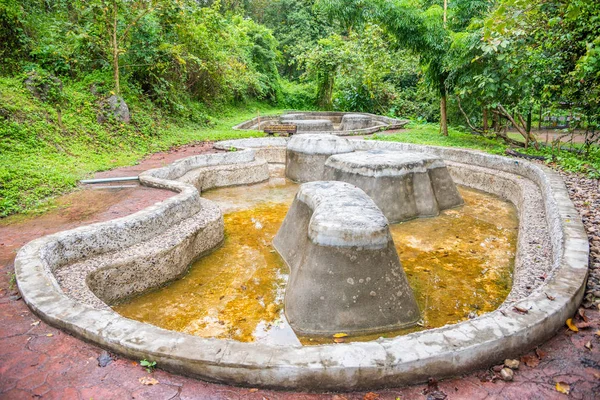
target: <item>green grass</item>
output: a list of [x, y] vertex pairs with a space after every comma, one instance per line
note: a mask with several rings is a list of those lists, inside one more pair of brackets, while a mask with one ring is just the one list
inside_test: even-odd
[[374, 140], [394, 141], [408, 143], [437, 146], [465, 148], [482, 150], [499, 155], [505, 151], [506, 145], [496, 140], [486, 138], [462, 132], [454, 128], [450, 127], [448, 136], [442, 136], [439, 131], [439, 125], [435, 124], [420, 124], [412, 123], [407, 126], [407, 131], [393, 135], [377, 134], [373, 136]]
[[[378, 134], [373, 136], [374, 140], [394, 141], [408, 143], [438, 146], [466, 148], [481, 150], [493, 154], [504, 154], [509, 146], [499, 140], [491, 139], [463, 132], [450, 127], [448, 136], [442, 136], [439, 131], [439, 124], [421, 124], [411, 123], [404, 132], [393, 135]], [[542, 147], [538, 150], [532, 147], [526, 150], [522, 148], [514, 149], [520, 152], [532, 155], [544, 156], [547, 163], [569, 172], [583, 173], [591, 178], [600, 179], [600, 147], [592, 146], [587, 153], [578, 154], [570, 151], [554, 149], [550, 147]], [[581, 145], [574, 147], [580, 149]]]
[[[15, 213], [26, 213], [38, 211], [53, 197], [73, 190], [78, 180], [89, 177], [95, 172], [135, 164], [146, 155], [188, 143], [245, 137], [260, 136], [259, 132], [234, 131], [230, 128], [238, 123], [256, 116], [258, 110], [263, 114], [283, 111], [264, 104], [256, 103], [214, 110], [220, 116], [213, 118], [202, 116], [202, 123], [181, 122], [175, 117], [166, 115], [150, 103], [138, 100], [141, 96], [125, 92], [125, 97], [132, 113], [132, 122], [126, 125], [113, 120], [101, 125], [96, 121], [99, 98], [91, 94], [90, 85], [97, 84], [102, 91], [103, 76], [92, 76], [83, 82], [65, 83], [63, 92], [66, 99], [63, 103], [60, 123], [57, 107], [34, 98], [24, 86], [21, 78], [0, 78], [0, 218]], [[211, 111], [202, 110], [207, 114]]]

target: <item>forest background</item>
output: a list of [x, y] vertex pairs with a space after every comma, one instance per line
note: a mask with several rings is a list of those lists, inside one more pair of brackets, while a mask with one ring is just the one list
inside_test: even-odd
[[[42, 210], [50, 197], [73, 189], [78, 180], [96, 171], [131, 164], [150, 153], [193, 142], [262, 134], [258, 132], [239, 133], [230, 126], [261, 113], [278, 113], [285, 109], [359, 111], [412, 119], [410, 132], [379, 139], [479, 148], [501, 154], [509, 147], [530, 155], [536, 155], [567, 170], [600, 177], [599, 127], [600, 109], [600, 2], [581, 0], [175, 0], [0, 0], [0, 216]], [[578, 136], [578, 143], [544, 142], [535, 132], [552, 118], [571, 121], [563, 131], [566, 138]]]

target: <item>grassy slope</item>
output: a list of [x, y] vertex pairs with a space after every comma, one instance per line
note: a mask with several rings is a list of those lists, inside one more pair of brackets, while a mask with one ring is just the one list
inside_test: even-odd
[[218, 140], [251, 136], [259, 133], [233, 131], [231, 127], [237, 123], [255, 116], [258, 109], [263, 113], [281, 111], [262, 104], [254, 104], [243, 107], [219, 110], [219, 117], [211, 120], [209, 126], [191, 123], [179, 124], [164, 116], [149, 103], [136, 102], [136, 96], [125, 94], [132, 114], [132, 124], [126, 125], [113, 121], [100, 125], [96, 120], [99, 99], [90, 93], [91, 81], [64, 84], [64, 92], [67, 100], [61, 108], [62, 126], [55, 107], [33, 97], [18, 78], [0, 78], [0, 217], [19, 212], [27, 212], [40, 207], [48, 198], [72, 190], [78, 180], [89, 176], [94, 172], [132, 164], [148, 154], [195, 141]]

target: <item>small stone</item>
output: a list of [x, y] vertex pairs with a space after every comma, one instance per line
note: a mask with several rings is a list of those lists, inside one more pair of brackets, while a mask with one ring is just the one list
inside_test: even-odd
[[514, 377], [514, 373], [512, 369], [508, 368], [503, 368], [500, 372], [501, 378], [505, 381], [512, 381]]
[[103, 351], [97, 359], [98, 361], [98, 366], [101, 367], [105, 367], [110, 364], [113, 360], [112, 356], [106, 351]]
[[519, 360], [511, 359], [506, 359], [504, 362], [504, 366], [513, 370], [518, 369], [520, 364], [520, 362]]

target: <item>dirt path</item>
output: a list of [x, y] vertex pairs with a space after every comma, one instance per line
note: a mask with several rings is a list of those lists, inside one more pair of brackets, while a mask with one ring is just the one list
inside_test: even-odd
[[[81, 341], [41, 322], [26, 306], [10, 283], [16, 251], [27, 242], [41, 236], [94, 222], [117, 218], [130, 214], [171, 196], [171, 192], [136, 186], [129, 188], [100, 190], [87, 188], [58, 199], [59, 207], [44, 215], [33, 218], [11, 218], [0, 221], [0, 398], [5, 399], [193, 399], [370, 399], [543, 399], [559, 399], [568, 397], [556, 391], [556, 382], [562, 382], [570, 388], [571, 398], [582, 399], [600, 398], [600, 337], [594, 334], [600, 327], [600, 311], [590, 309], [585, 312], [592, 325], [576, 334], [565, 327], [551, 340], [539, 348], [538, 353], [527, 354], [515, 374], [514, 382], [504, 382], [491, 370], [481, 370], [466, 376], [428, 385], [418, 385], [406, 388], [382, 390], [375, 393], [319, 394], [289, 393], [238, 388], [202, 382], [158, 370], [151, 375], [159, 383], [149, 386], [143, 385], [139, 379], [150, 375], [135, 361], [118, 358], [105, 367], [99, 367], [97, 359], [103, 352], [100, 348]], [[572, 195], [584, 217], [587, 228], [595, 230], [589, 236], [596, 242], [596, 231], [600, 215], [600, 196], [594, 183], [572, 179], [569, 183]], [[213, 150], [211, 145], [196, 145], [153, 155], [136, 166], [99, 173], [98, 177], [137, 175], [141, 171], [169, 163], [176, 159]], [[600, 272], [600, 246], [592, 263]], [[584, 346], [589, 342], [593, 346], [590, 351]]]

